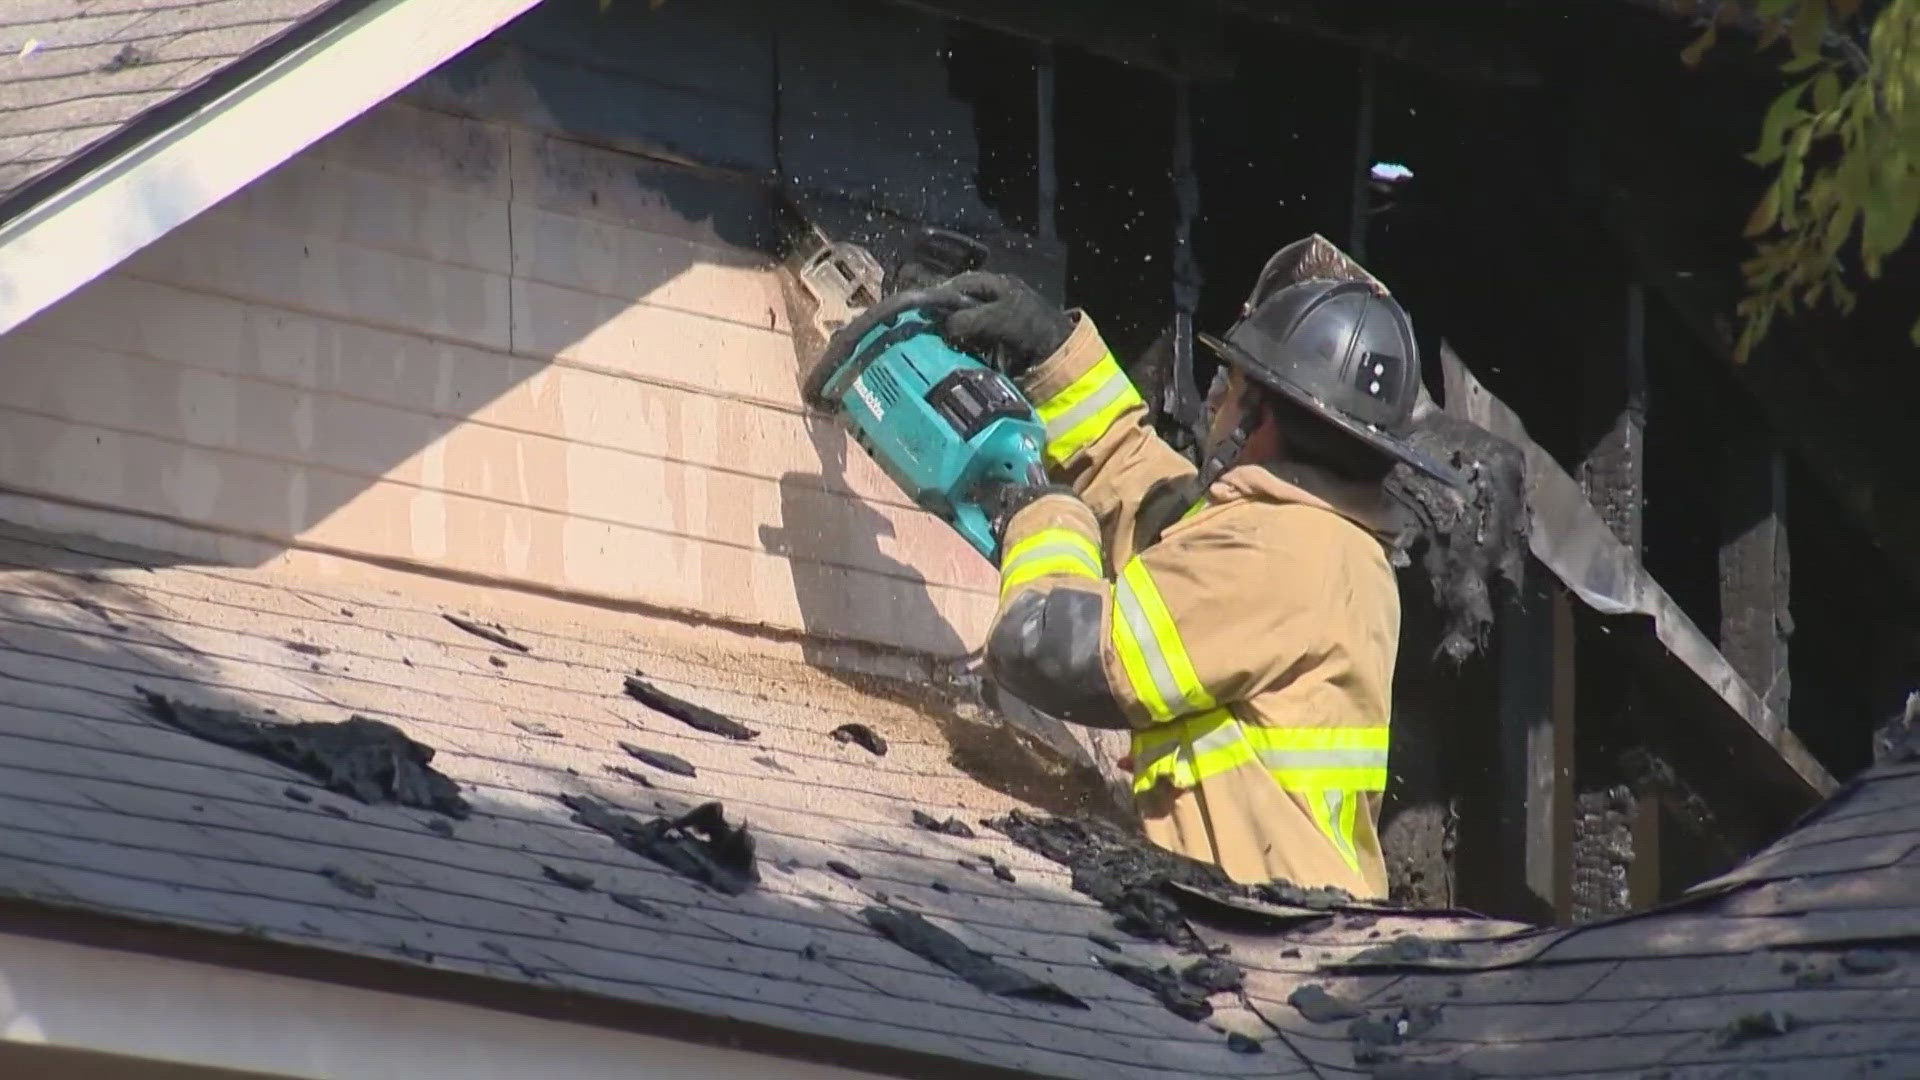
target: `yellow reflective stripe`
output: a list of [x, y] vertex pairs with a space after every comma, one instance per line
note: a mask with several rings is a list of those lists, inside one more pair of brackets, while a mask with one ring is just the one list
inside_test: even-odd
[[1144, 792], [1163, 779], [1171, 780], [1177, 787], [1190, 788], [1196, 786], [1200, 779], [1254, 760], [1239, 724], [1227, 708], [1216, 708], [1206, 713], [1136, 731], [1132, 735], [1130, 751], [1133, 760], [1135, 792]]
[[1000, 594], [1002, 600], [1020, 588], [1039, 578], [1054, 575], [1066, 575], [1095, 580], [1101, 580], [1099, 572], [1088, 565], [1079, 553], [1038, 556], [1025, 560], [1002, 575]]
[[1116, 604], [1113, 611], [1112, 626], [1112, 637], [1115, 650], [1134, 695], [1143, 705], [1153, 720], [1164, 720], [1170, 718], [1172, 714], [1159, 692], [1152, 676], [1149, 672], [1140, 641], [1136, 637], [1133, 625]]
[[1329, 790], [1353, 794], [1385, 790], [1389, 730], [1386, 726], [1291, 728], [1267, 728], [1239, 724], [1227, 708], [1217, 708], [1196, 716], [1154, 725], [1133, 733], [1131, 744], [1135, 792], [1145, 791], [1164, 778], [1181, 787], [1192, 787], [1202, 780], [1248, 764], [1259, 763], [1282, 788], [1313, 800]]
[[1123, 634], [1138, 653], [1144, 678], [1136, 677], [1132, 666], [1126, 669], [1137, 696], [1148, 705], [1150, 715], [1156, 722], [1211, 709], [1217, 704], [1199, 679], [1171, 615], [1144, 564], [1136, 557], [1125, 566], [1115, 589], [1114, 624], [1117, 647]]
[[1001, 595], [1003, 599], [1017, 588], [1039, 577], [1055, 574], [1068, 574], [1082, 578], [1101, 579], [1102, 556], [1097, 544], [1069, 528], [1054, 527], [1039, 530], [1022, 540], [1007, 551], [1002, 560]]
[[1207, 507], [1207, 501], [1204, 496], [1198, 501], [1197, 501], [1182, 514], [1179, 520], [1183, 521], [1194, 516]]
[[1058, 393], [1035, 406], [1038, 416], [1045, 425], [1048, 442], [1046, 456], [1049, 464], [1058, 466], [1104, 434], [1118, 416], [1134, 405], [1145, 403], [1109, 352], [1098, 362]]
[[1247, 737], [1259, 759], [1283, 788], [1293, 791], [1333, 790], [1382, 791], [1386, 785], [1390, 729], [1384, 725], [1373, 726], [1296, 728], [1248, 728]]
[[1356, 827], [1361, 799], [1359, 793], [1349, 791], [1344, 794], [1338, 821], [1339, 834], [1336, 840], [1342, 847], [1350, 867], [1356, 871], [1359, 869]]
[[1317, 826], [1332, 843], [1335, 849], [1352, 870], [1359, 872], [1358, 854], [1351, 836], [1358, 796], [1335, 790], [1307, 793], [1307, 801], [1310, 813]]
[[1051, 527], [1038, 530], [1008, 549], [1002, 558], [1002, 570], [1006, 570], [1037, 549], [1058, 546], [1082, 553], [1097, 573], [1103, 559], [1098, 545], [1077, 531], [1063, 527]]

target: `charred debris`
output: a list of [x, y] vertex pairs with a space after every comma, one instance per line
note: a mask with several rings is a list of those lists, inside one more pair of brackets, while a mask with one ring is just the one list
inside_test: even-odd
[[433, 811], [455, 818], [466, 818], [471, 810], [454, 781], [430, 767], [435, 749], [411, 739], [391, 724], [357, 715], [340, 722], [278, 722], [247, 716], [233, 710], [185, 703], [139, 687], [148, 715], [189, 735], [263, 757], [312, 777], [327, 789], [370, 805], [395, 804]]

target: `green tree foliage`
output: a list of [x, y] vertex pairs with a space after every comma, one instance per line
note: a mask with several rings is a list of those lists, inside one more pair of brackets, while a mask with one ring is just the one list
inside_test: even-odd
[[[1782, 68], [1795, 79], [1770, 106], [1762, 122], [1759, 142], [1749, 159], [1774, 171], [1748, 221], [1747, 234], [1755, 239], [1755, 254], [1742, 266], [1750, 293], [1737, 308], [1743, 325], [1736, 352], [1743, 358], [1764, 338], [1776, 316], [1830, 301], [1846, 312], [1855, 302], [1846, 265], [1851, 257], [1868, 279], [1879, 277], [1884, 259], [1907, 240], [1920, 206], [1920, 0], [1888, 0], [1868, 27], [1857, 26], [1860, 0], [1759, 0], [1755, 12], [1764, 24], [1763, 48], [1784, 40], [1787, 55]], [[1713, 41], [1717, 23], [1689, 50], [1692, 60]], [[1854, 35], [1866, 31], [1864, 50]], [[1920, 344], [1920, 323], [1915, 323], [1914, 340]]]
[[[1920, 0], [1886, 0], [1871, 17], [1862, 12], [1862, 0], [1755, 0], [1751, 7], [1726, 3], [1683, 57], [1696, 64], [1729, 17], [1759, 19], [1762, 49], [1785, 45], [1784, 71], [1793, 81], [1766, 110], [1752, 162], [1772, 169], [1771, 180], [1746, 225], [1756, 251], [1742, 266], [1749, 292], [1736, 308], [1743, 324], [1735, 352], [1743, 360], [1764, 337], [1777, 317], [1829, 302], [1848, 312], [1856, 299], [1848, 278], [1858, 272], [1877, 279], [1885, 258], [1906, 242], [1920, 207]], [[1912, 337], [1920, 345], [1919, 321]]]

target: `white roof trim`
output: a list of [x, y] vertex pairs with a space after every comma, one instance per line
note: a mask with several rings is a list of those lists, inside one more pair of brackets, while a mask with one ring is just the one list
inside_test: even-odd
[[9, 1046], [22, 1044], [288, 1077], [369, 1080], [579, 1080], [644, 1076], [738, 1080], [881, 1080], [878, 1074], [731, 1049], [280, 975], [0, 933], [0, 1074], [11, 1076]]
[[377, 0], [175, 124], [127, 150], [5, 225], [0, 225], [0, 335], [6, 332], [416, 80], [535, 4], [539, 0]]

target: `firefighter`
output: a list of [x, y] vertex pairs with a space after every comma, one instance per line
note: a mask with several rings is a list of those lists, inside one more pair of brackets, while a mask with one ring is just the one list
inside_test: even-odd
[[1372, 284], [1355, 281], [1261, 281], [1225, 339], [1201, 336], [1223, 361], [1208, 393], [1210, 428], [1199, 469], [1155, 436], [1144, 402], [1084, 312], [1064, 312], [1012, 277], [974, 273], [947, 282], [943, 334], [955, 345], [993, 361], [1022, 387], [1047, 427], [1047, 478], [997, 489], [990, 498], [1001, 533], [1000, 608], [986, 647], [987, 669], [1005, 689], [1047, 713], [1084, 725], [1130, 730], [1134, 798], [1148, 837], [1162, 847], [1217, 865], [1236, 881], [1338, 886], [1359, 897], [1383, 897], [1388, 888], [1377, 825], [1388, 772], [1390, 697], [1400, 620], [1397, 584], [1386, 554], [1396, 518], [1382, 483], [1397, 462], [1449, 480], [1449, 471], [1405, 442], [1419, 388], [1419, 366], [1411, 322], [1396, 301]]

